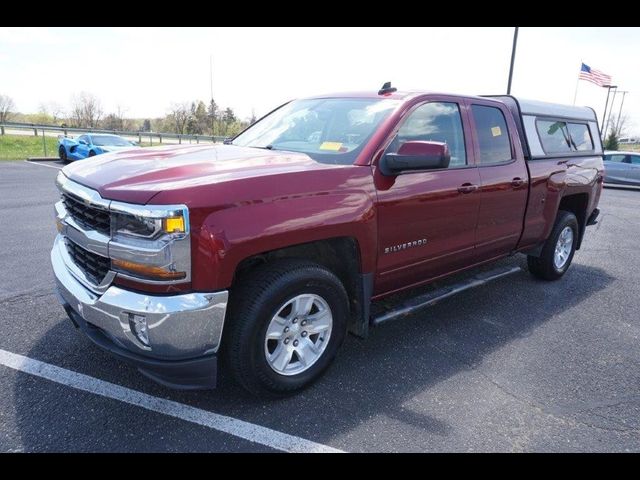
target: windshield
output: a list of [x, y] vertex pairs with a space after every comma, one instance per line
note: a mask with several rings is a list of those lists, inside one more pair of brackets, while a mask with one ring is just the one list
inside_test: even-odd
[[291, 151], [305, 153], [318, 162], [338, 164], [352, 164], [360, 151], [379, 125], [399, 103], [399, 100], [360, 98], [326, 98], [293, 101], [276, 110], [246, 130], [232, 141], [233, 145]]
[[128, 141], [120, 137], [114, 136], [92, 136], [93, 144], [97, 146], [132, 146], [131, 142]]

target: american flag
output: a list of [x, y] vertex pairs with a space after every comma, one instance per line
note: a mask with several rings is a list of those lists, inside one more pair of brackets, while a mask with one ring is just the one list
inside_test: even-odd
[[589, 81], [599, 86], [604, 87], [611, 85], [612, 77], [600, 71], [593, 69], [586, 64], [582, 63], [579, 78]]

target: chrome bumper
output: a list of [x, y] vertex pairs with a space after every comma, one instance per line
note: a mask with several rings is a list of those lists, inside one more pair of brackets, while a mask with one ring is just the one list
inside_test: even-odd
[[[115, 344], [135, 354], [159, 360], [179, 360], [200, 357], [217, 353], [220, 344], [227, 304], [228, 292], [198, 293], [164, 296], [136, 293], [111, 285], [102, 293], [97, 293], [85, 287], [74, 275], [74, 265], [67, 252], [62, 235], [57, 235], [51, 254], [51, 260], [59, 293], [63, 300], [70, 308], [87, 322], [103, 331]], [[142, 344], [132, 332], [129, 323], [129, 314], [144, 315], [147, 320], [150, 347]]]

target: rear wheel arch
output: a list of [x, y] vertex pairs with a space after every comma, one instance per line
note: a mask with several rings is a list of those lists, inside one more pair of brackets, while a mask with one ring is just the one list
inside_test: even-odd
[[586, 193], [577, 193], [563, 196], [560, 201], [557, 215], [560, 215], [564, 211], [573, 213], [577, 220], [579, 229], [576, 250], [580, 249], [583, 237], [585, 232], [587, 219], [587, 211], [589, 203], [589, 195]]

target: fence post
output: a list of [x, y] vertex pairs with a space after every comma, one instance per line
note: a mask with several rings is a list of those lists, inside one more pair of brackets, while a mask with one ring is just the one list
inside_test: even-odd
[[198, 145], [199, 143], [199, 137], [197, 135], [195, 136], [196, 142]]
[[3, 124], [1, 127], [0, 125], [0, 135], [5, 135], [5, 128]]
[[38, 137], [36, 136], [38, 136], [37, 129], [38, 128], [34, 128], [34, 136]]
[[151, 134], [149, 134], [150, 144], [150, 146], [153, 146], [152, 138], [153, 138]]
[[140, 145], [141, 141], [141, 135], [139, 132], [138, 137], [138, 142]]
[[159, 134], [159, 143], [162, 144], [162, 136], [163, 135]]
[[43, 144], [44, 150], [44, 156], [47, 157], [47, 147], [46, 142], [45, 131], [43, 128], [42, 131]]
[[179, 144], [181, 144], [181, 135], [178, 135]]

